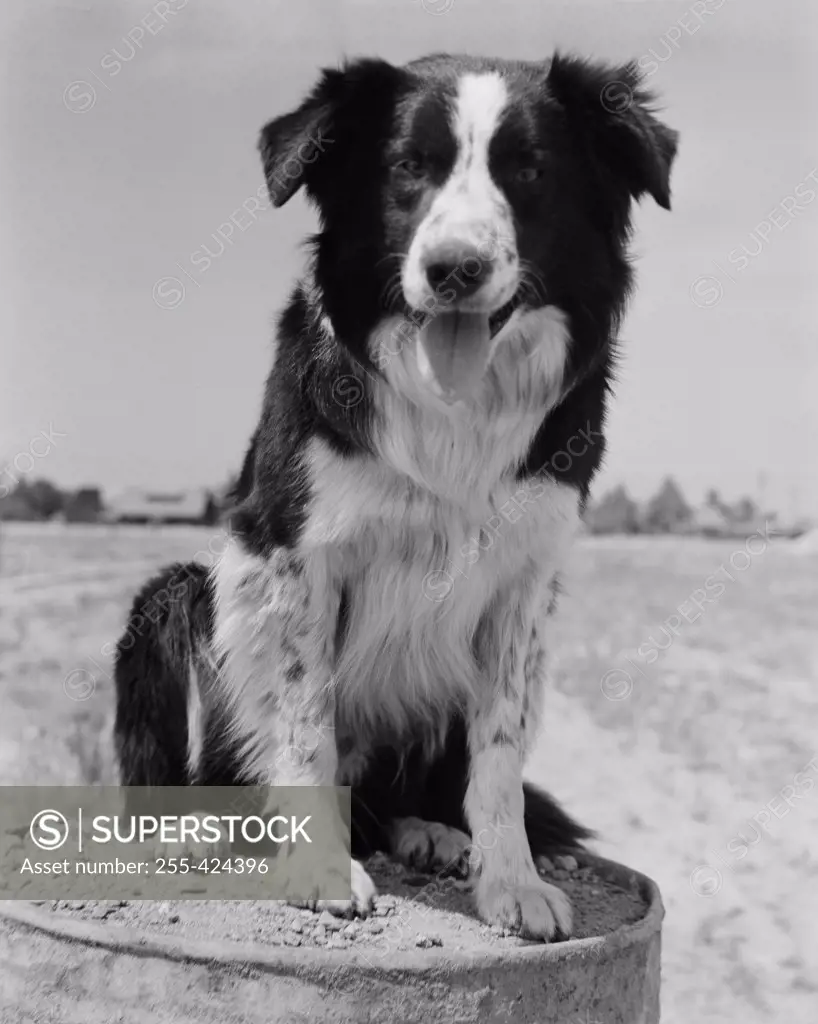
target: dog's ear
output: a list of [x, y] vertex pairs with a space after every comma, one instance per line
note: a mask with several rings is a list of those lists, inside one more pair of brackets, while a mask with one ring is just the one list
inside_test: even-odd
[[332, 159], [342, 138], [347, 145], [358, 123], [367, 118], [355, 116], [356, 109], [365, 100], [376, 106], [385, 93], [384, 85], [395, 81], [399, 73], [398, 69], [381, 60], [358, 60], [339, 69], [326, 69], [310, 94], [297, 109], [270, 122], [260, 132], [259, 147], [271, 200], [276, 207], [282, 206], [305, 184], [309, 190], [311, 184], [321, 176], [321, 172]]
[[653, 95], [643, 87], [643, 77], [636, 61], [617, 67], [556, 55], [552, 61], [548, 75], [549, 91], [576, 121], [578, 129], [583, 132], [602, 165], [622, 179], [634, 199], [647, 192], [663, 208], [670, 209], [670, 171], [677, 150], [678, 134], [654, 118]]
[[288, 201], [303, 185], [308, 166], [320, 159], [326, 148], [334, 143], [331, 131], [332, 108], [314, 93], [297, 110], [273, 120], [262, 129], [258, 146], [261, 156], [269, 193], [274, 206], [279, 207]]

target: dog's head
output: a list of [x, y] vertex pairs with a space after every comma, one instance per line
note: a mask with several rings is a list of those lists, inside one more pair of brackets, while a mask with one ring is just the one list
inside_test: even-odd
[[677, 135], [654, 118], [636, 66], [610, 67], [559, 56], [541, 64], [438, 55], [398, 68], [381, 61], [359, 61], [325, 74], [300, 108], [268, 124], [259, 141], [272, 201], [280, 207], [303, 185], [319, 210], [322, 229], [316, 241], [316, 277], [325, 310], [338, 338], [362, 362], [378, 362], [371, 340], [378, 324], [390, 316], [409, 326], [420, 375], [436, 393], [452, 400], [471, 393], [513, 328], [530, 310], [556, 306], [572, 323], [568, 363], [581, 368], [608, 342], [627, 294], [630, 277], [625, 251], [631, 202], [646, 193], [669, 209], [669, 179]]

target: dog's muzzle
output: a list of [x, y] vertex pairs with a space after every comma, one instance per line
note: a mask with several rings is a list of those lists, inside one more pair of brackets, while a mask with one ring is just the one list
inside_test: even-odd
[[447, 240], [424, 253], [421, 268], [426, 281], [434, 294], [434, 299], [427, 307], [427, 315], [419, 333], [418, 360], [421, 375], [434, 384], [445, 400], [456, 401], [472, 394], [486, 372], [492, 349], [492, 340], [507, 322], [514, 310], [514, 299], [495, 311], [487, 307], [487, 293], [492, 293], [492, 277], [495, 271], [494, 259], [485, 257], [476, 246], [455, 240]]

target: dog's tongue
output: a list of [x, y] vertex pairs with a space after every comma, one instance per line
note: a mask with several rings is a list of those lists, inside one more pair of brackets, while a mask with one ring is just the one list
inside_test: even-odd
[[431, 373], [447, 398], [455, 400], [472, 394], [484, 374], [489, 357], [491, 340], [488, 315], [455, 311], [447, 311], [434, 316], [420, 332], [419, 362], [421, 371], [425, 376]]

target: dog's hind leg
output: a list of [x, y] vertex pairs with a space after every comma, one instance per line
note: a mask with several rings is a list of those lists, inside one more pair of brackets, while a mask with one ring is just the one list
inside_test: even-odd
[[427, 821], [417, 817], [394, 818], [390, 830], [390, 847], [392, 855], [398, 860], [415, 870], [425, 872], [457, 874], [463, 876], [468, 875], [471, 840], [469, 835], [457, 828], [435, 821]]
[[[464, 840], [470, 842], [464, 808], [470, 761], [465, 721], [459, 713], [451, 719], [442, 748], [429, 757], [420, 743], [412, 745], [401, 758], [395, 750], [382, 747], [367, 759], [366, 767], [354, 783], [352, 795], [353, 847], [359, 856], [367, 856], [377, 850], [387, 852], [415, 870], [437, 871], [451, 867], [457, 873], [478, 857], [471, 849], [459, 850]], [[539, 857], [579, 850], [594, 833], [574, 820], [552, 796], [530, 783], [523, 782], [525, 832], [536, 865]]]
[[[125, 632], [117, 645], [115, 664], [116, 707], [115, 740], [122, 784], [126, 787], [125, 814], [156, 813], [156, 787], [180, 787], [192, 785], [234, 785], [238, 775], [231, 769], [230, 748], [224, 741], [216, 700], [217, 669], [211, 655], [212, 601], [207, 570], [197, 563], [171, 566], [144, 586], [134, 602]], [[229, 843], [203, 845], [190, 838], [183, 844], [154, 843], [155, 857], [178, 856], [229, 856]]]
[[134, 600], [127, 625], [117, 644], [115, 662], [116, 709], [114, 735], [121, 783], [126, 786], [186, 786], [196, 780], [204, 733], [204, 707], [194, 666], [198, 642], [207, 642], [210, 612], [206, 569], [196, 563], [172, 565], [147, 583]]

